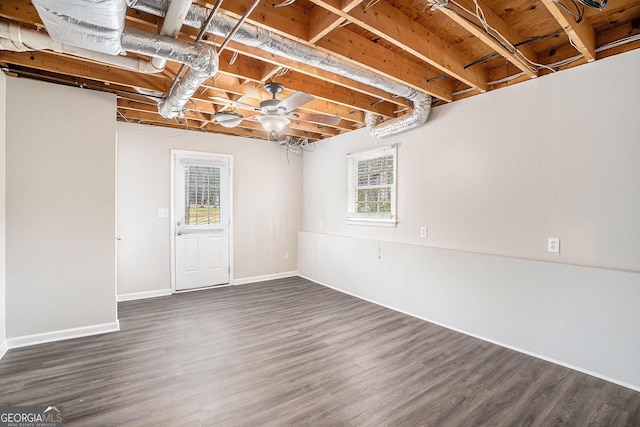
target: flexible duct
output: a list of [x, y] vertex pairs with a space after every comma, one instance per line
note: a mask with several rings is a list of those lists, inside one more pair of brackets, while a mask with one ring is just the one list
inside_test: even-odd
[[[372, 72], [364, 68], [350, 64], [335, 55], [320, 52], [311, 47], [246, 22], [233, 37], [234, 41], [289, 59], [312, 65], [327, 72], [331, 72], [388, 92], [407, 99], [413, 103], [413, 110], [409, 114], [380, 123], [378, 116], [367, 112], [365, 120], [370, 133], [376, 137], [388, 136], [414, 128], [425, 123], [430, 113], [431, 97], [408, 86]], [[168, 0], [127, 0], [127, 6], [160, 17], [164, 16], [169, 4]], [[235, 26], [236, 20], [228, 15], [219, 12], [213, 19], [208, 29], [210, 33], [223, 37], [227, 37]], [[185, 20], [185, 24], [192, 27], [200, 28], [206, 20], [210, 10], [205, 7], [194, 4], [190, 9]]]
[[[163, 31], [173, 37], [157, 35], [136, 30], [124, 31], [124, 21], [126, 10], [126, 0], [33, 0], [34, 4], [50, 36], [58, 45], [42, 39], [38, 46], [31, 46], [32, 49], [49, 49], [68, 52], [63, 49], [65, 45], [111, 55], [113, 59], [105, 58], [90, 58], [145, 72], [156, 72], [161, 71], [149, 61], [139, 61], [128, 58], [120, 59], [117, 55], [125, 50], [148, 55], [155, 58], [168, 59], [189, 65], [190, 68], [182, 79], [159, 105], [159, 112], [163, 117], [172, 118], [181, 114], [183, 107], [200, 85], [208, 78], [216, 73], [218, 68], [218, 59], [215, 50], [206, 44], [197, 44], [180, 41], [173, 38], [182, 26], [182, 19], [191, 4], [185, 0], [178, 0], [171, 13], [170, 19]], [[18, 41], [0, 43], [0, 47], [14, 50], [27, 48], [17, 36]], [[79, 51], [80, 57], [91, 57], [87, 52]], [[15, 40], [16, 38], [6, 37], [4, 39]], [[159, 64], [164, 68], [164, 63], [160, 60]]]
[[412, 129], [425, 123], [428, 118], [430, 113], [432, 100], [431, 96], [416, 91], [416, 94], [409, 98], [413, 104], [413, 110], [410, 114], [381, 122], [381, 117], [371, 114], [365, 114], [365, 123], [368, 130], [371, 135], [377, 138], [386, 137]]
[[71, 1], [59, 0], [32, 0], [51, 38], [63, 44], [113, 55], [121, 54], [120, 37], [123, 30], [126, 11], [126, 5], [125, 0], [75, 0]]
[[147, 73], [154, 73], [160, 71], [151, 66], [151, 62], [144, 59], [110, 55], [86, 49], [66, 45], [53, 40], [48, 34], [22, 27], [17, 24], [4, 20], [0, 20], [0, 50], [8, 50], [18, 52], [49, 50], [116, 66], [122, 68], [138, 72]]
[[218, 56], [213, 47], [207, 44], [195, 44], [165, 36], [157, 35], [134, 29], [128, 29], [122, 34], [121, 43], [125, 50], [155, 57], [167, 59], [189, 65], [189, 69], [165, 100], [160, 103], [158, 107], [159, 113], [166, 118], [175, 118], [181, 113], [184, 106], [206, 79], [214, 75], [218, 69]]

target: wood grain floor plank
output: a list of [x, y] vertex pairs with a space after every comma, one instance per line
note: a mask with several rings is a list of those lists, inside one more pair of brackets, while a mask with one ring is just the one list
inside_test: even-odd
[[119, 304], [120, 332], [10, 350], [0, 362], [0, 405], [58, 404], [64, 407], [66, 425], [97, 426], [215, 425], [219, 426], [296, 425], [327, 426], [416, 426], [507, 425], [540, 426], [555, 425], [640, 426], [640, 393], [398, 313], [296, 277], [248, 285], [208, 290]]

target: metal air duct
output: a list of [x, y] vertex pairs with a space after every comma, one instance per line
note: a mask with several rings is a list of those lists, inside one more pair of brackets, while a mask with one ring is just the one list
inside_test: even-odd
[[[4, 38], [0, 33], [0, 48], [15, 50], [52, 50], [71, 54], [143, 72], [160, 72], [164, 66], [164, 60], [168, 59], [185, 64], [190, 67], [186, 74], [159, 105], [159, 112], [163, 117], [170, 118], [178, 116], [186, 103], [201, 84], [218, 71], [218, 57], [214, 49], [206, 44], [185, 42], [174, 39], [182, 24], [182, 20], [192, 2], [185, 0], [176, 0], [168, 21], [161, 31], [168, 35], [158, 35], [137, 30], [124, 30], [124, 22], [126, 7], [125, 0], [32, 0], [51, 37], [41, 35], [26, 29], [7, 27]], [[162, 60], [148, 61], [117, 56], [125, 50], [148, 55]], [[23, 43], [21, 32], [29, 39], [29, 43]]]
[[139, 58], [134, 58], [118, 55], [112, 55], [67, 45], [54, 40], [46, 33], [37, 31], [23, 27], [10, 21], [0, 20], [0, 50], [8, 50], [18, 52], [49, 50], [116, 66], [122, 68], [143, 73], [155, 73], [161, 71], [154, 68], [149, 61]]
[[413, 104], [413, 109], [410, 114], [392, 119], [382, 122], [381, 117], [368, 113], [365, 116], [365, 123], [368, 130], [371, 135], [378, 138], [394, 135], [414, 128], [423, 124], [427, 121], [430, 113], [432, 100], [431, 96], [416, 91], [416, 94], [406, 98], [411, 100]]
[[125, 50], [155, 57], [168, 59], [188, 65], [189, 69], [184, 76], [168, 95], [166, 99], [159, 104], [158, 109], [160, 114], [166, 118], [176, 117], [181, 113], [184, 106], [206, 79], [212, 76], [217, 72], [219, 63], [217, 54], [213, 47], [207, 44], [195, 44], [172, 38], [167, 36], [157, 35], [134, 29], [128, 29], [123, 32], [121, 42]]
[[[335, 55], [320, 52], [312, 47], [284, 37], [274, 32], [266, 30], [246, 22], [231, 39], [235, 41], [289, 59], [308, 64], [328, 72], [334, 73], [407, 99], [413, 103], [413, 109], [409, 114], [383, 122], [375, 114], [367, 113], [365, 119], [370, 133], [375, 137], [382, 137], [396, 134], [416, 127], [425, 123], [429, 116], [431, 104], [431, 97], [408, 86], [372, 72], [364, 68], [347, 63]], [[127, 0], [127, 6], [160, 17], [164, 17], [169, 5], [168, 0]], [[227, 37], [231, 32], [237, 20], [224, 13], [219, 13], [213, 19], [207, 31], [218, 36]], [[196, 28], [200, 28], [206, 20], [209, 14], [209, 9], [193, 3], [185, 20], [186, 25]]]
[[57, 0], [33, 0], [33, 3], [51, 38], [61, 43], [68, 45], [113, 55], [121, 54], [120, 36], [123, 30], [126, 11], [126, 5], [125, 0], [75, 0], [71, 1]]

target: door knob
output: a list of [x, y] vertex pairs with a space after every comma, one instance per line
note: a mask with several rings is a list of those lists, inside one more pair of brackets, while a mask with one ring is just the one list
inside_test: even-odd
[[180, 236], [184, 233], [181, 231], [177, 231], [177, 235]]

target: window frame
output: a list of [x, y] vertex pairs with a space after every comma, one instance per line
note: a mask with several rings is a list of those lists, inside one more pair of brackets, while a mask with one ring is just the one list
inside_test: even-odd
[[[384, 227], [397, 227], [397, 149], [398, 143], [393, 145], [360, 151], [347, 154], [347, 211], [346, 220], [348, 225], [366, 225]], [[358, 162], [368, 160], [385, 157], [391, 155], [393, 160], [393, 182], [389, 185], [381, 184], [378, 188], [390, 187], [390, 212], [380, 213], [382, 212], [356, 212], [356, 191], [359, 186], [357, 181], [358, 167]]]

